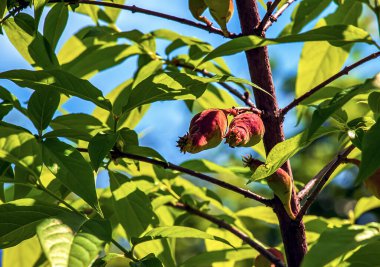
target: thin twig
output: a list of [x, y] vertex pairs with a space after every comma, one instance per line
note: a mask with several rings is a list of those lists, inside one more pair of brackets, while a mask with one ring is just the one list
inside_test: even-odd
[[[116, 159], [117, 158], [127, 158], [159, 166], [165, 169], [169, 169], [178, 171], [184, 173], [188, 174], [196, 178], [206, 181], [224, 188], [242, 195], [247, 198], [253, 199], [267, 206], [272, 206], [272, 201], [254, 193], [249, 190], [241, 188], [225, 182], [204, 174], [167, 162], [159, 160], [149, 158], [142, 156], [124, 152], [112, 150], [111, 152], [111, 156]], [[87, 153], [89, 151], [85, 148], [77, 148], [78, 151]]]
[[265, 26], [263, 28], [264, 33], [273, 23], [273, 22], [277, 21], [277, 20], [291, 4], [297, 0], [288, 0], [285, 4], [281, 6], [282, 7], [278, 9], [276, 13], [269, 17], [269, 18], [268, 22], [267, 20]]
[[325, 170], [324, 174], [319, 177], [316, 176], [316, 179], [312, 179], [305, 187], [305, 189], [300, 192], [301, 196], [303, 197], [312, 191], [296, 217], [296, 221], [300, 221], [306, 213], [309, 208], [314, 202], [328, 180], [332, 174], [340, 164], [344, 162], [344, 160], [347, 156], [355, 147], [354, 145], [351, 145], [342, 151], [328, 164], [328, 168], [322, 170]]
[[[131, 11], [133, 13], [140, 13], [153, 16], [162, 18], [177, 22], [193, 27], [208, 31], [208, 32], [220, 35], [225, 37], [222, 30], [208, 25], [196, 22], [186, 19], [171, 15], [142, 8], [138, 7], [134, 5], [125, 5], [114, 3], [97, 1], [85, 0], [81, 0], [77, 1], [73, 0], [49, 0], [49, 3], [55, 3], [64, 2], [70, 4], [86, 4], [100, 6], [105, 6], [125, 10]], [[230, 32], [228, 38], [235, 38], [239, 36], [239, 35]]]
[[258, 30], [259, 33], [261, 33], [264, 31], [264, 27], [266, 26], [268, 22], [274, 19], [275, 19], [272, 15], [272, 14], [277, 7], [281, 1], [282, 0], [275, 0], [273, 3], [269, 4], [271, 2], [267, 2], [267, 7], [267, 11], [260, 23], [257, 30]]
[[339, 72], [335, 74], [326, 80], [299, 97], [295, 99], [288, 105], [281, 110], [281, 113], [283, 117], [288, 111], [297, 106], [301, 102], [315, 93], [330, 83], [334, 81], [344, 75], [346, 75], [353, 69], [371, 60], [375, 59], [380, 56], [380, 52], [376, 52], [372, 54], [371, 54], [364, 58], [356, 62], [351, 65], [345, 67]]
[[253, 248], [259, 252], [270, 261], [277, 266], [286, 267], [282, 261], [267, 250], [261, 245], [252, 239], [243, 232], [231, 225], [222, 220], [194, 208], [188, 205], [181, 203], [171, 204], [169, 206], [179, 209], [184, 210], [192, 214], [196, 215], [205, 219], [230, 232], [239, 238]]
[[[249, 97], [249, 95], [240, 93], [238, 90], [228, 84], [224, 82], [218, 82], [221, 86], [234, 95], [242, 101], [248, 106], [252, 108], [256, 113], [261, 114], [260, 110], [256, 108], [255, 104], [253, 103]], [[203, 75], [210, 78], [214, 77], [214, 75], [206, 70], [207, 69], [198, 69], [191, 65], [177, 61], [176, 61], [170, 60], [172, 61], [167, 61], [165, 62], [176, 66], [181, 67], [195, 71], [202, 74]]]

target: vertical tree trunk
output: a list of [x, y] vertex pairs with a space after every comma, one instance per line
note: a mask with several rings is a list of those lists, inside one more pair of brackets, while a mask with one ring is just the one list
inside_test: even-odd
[[[279, 110], [274, 86], [272, 76], [267, 47], [246, 51], [246, 57], [248, 62], [249, 70], [252, 82], [263, 88], [274, 97], [272, 98], [260, 90], [254, 90], [254, 94], [257, 107], [264, 112], [263, 119], [266, 131], [264, 138], [264, 143], [267, 153], [278, 143], [285, 139], [283, 131], [283, 122], [278, 113]], [[307, 246], [305, 236], [305, 230], [303, 222], [296, 223], [289, 218], [278, 198], [275, 198], [275, 205], [274, 210], [278, 217], [283, 241], [287, 257], [288, 266], [292, 267], [296, 267], [300, 266], [302, 260], [307, 250]], [[256, 0], [236, 0], [236, 3], [243, 35], [256, 35], [255, 28], [260, 22]], [[299, 202], [293, 189], [292, 206], [293, 211], [297, 213], [299, 209]], [[289, 161], [282, 168], [292, 175]]]

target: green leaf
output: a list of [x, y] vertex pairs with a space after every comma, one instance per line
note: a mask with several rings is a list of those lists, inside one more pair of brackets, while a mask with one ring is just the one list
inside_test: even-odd
[[42, 167], [42, 163], [41, 148], [34, 136], [25, 130], [0, 126], [0, 158], [8, 162], [13, 163], [28, 170], [35, 178], [38, 178], [40, 175]]
[[[114, 114], [119, 116], [122, 112], [122, 107], [127, 104], [129, 95], [132, 89], [133, 79], [129, 79], [124, 82], [115, 88], [106, 96], [111, 102], [113, 106], [113, 111], [111, 112], [96, 107], [92, 115], [108, 125], [110, 129], [114, 129], [116, 121], [115, 123]], [[143, 117], [148, 109], [149, 109], [149, 105], [145, 105], [123, 114], [118, 118], [117, 123], [117, 130], [125, 127], [133, 129]]]
[[123, 107], [123, 111], [126, 112], [130, 111], [137, 107], [158, 101], [181, 99], [195, 99], [202, 95], [207, 85], [203, 83], [199, 77], [186, 75], [181, 73], [169, 72], [171, 73], [164, 73], [154, 76], [149, 77], [137, 85], [130, 94], [127, 105]]
[[[302, 51], [300, 60], [298, 64], [298, 71], [296, 81], [295, 95], [298, 97], [304, 94], [317, 85], [326, 80], [340, 70], [347, 59], [353, 44], [351, 44], [340, 47], [333, 47], [330, 43], [321, 41], [323, 42], [311, 43], [305, 43]], [[339, 6], [335, 12], [318, 21], [316, 27], [327, 26], [325, 25], [348, 24], [357, 25], [362, 11], [362, 6], [354, 0], [347, 0], [344, 5]], [[335, 96], [334, 89], [336, 88], [326, 88], [326, 90], [322, 89], [309, 99], [309, 98], [302, 102], [304, 105], [313, 103], [312, 100], [316, 98], [318, 100], [323, 99], [322, 93], [329, 94], [331, 91]], [[299, 116], [305, 108], [305, 107], [298, 106]]]
[[12, 94], [7, 90], [4, 87], [0, 86], [0, 99], [4, 100], [3, 104], [10, 103], [15, 108], [23, 114], [27, 114], [27, 112], [21, 105], [18, 99]]
[[47, 15], [45, 21], [43, 30], [43, 34], [48, 41], [53, 51], [55, 49], [60, 38], [66, 26], [68, 18], [68, 8], [66, 4], [64, 3], [56, 3], [51, 9]]
[[368, 99], [368, 103], [372, 111], [376, 114], [380, 114], [380, 92], [373, 92], [369, 95]]
[[18, 267], [33, 266], [37, 266], [37, 264], [42, 255], [42, 251], [40, 247], [40, 244], [37, 238], [38, 237], [34, 237], [23, 241], [16, 246], [9, 248], [3, 250], [2, 255], [2, 267]]
[[34, 16], [35, 24], [35, 28], [38, 29], [38, 27], [41, 15], [42, 15], [43, 10], [45, 6], [48, 1], [49, 0], [33, 0], [34, 10]]
[[251, 218], [257, 220], [263, 221], [270, 224], [278, 225], [278, 221], [277, 217], [271, 208], [264, 206], [258, 206], [256, 207], [251, 207], [240, 210], [236, 212], [236, 215], [241, 218], [242, 217], [246, 217]]
[[48, 168], [64, 185], [98, 211], [100, 211], [100, 209], [96, 193], [94, 175], [91, 167], [83, 157], [76, 149], [69, 145], [56, 139], [48, 139], [43, 142], [43, 157], [44, 163]]
[[319, 138], [328, 134], [338, 132], [338, 130], [334, 128], [329, 128], [325, 127], [320, 129], [316, 132], [309, 138], [309, 135], [307, 130], [295, 136], [277, 144], [269, 153], [266, 160], [265, 164], [259, 166], [253, 174], [251, 180], [257, 180], [265, 178], [271, 175], [285, 163], [288, 159], [294, 155], [299, 151], [304, 148], [310, 145], [314, 141]]
[[113, 110], [110, 101], [104, 98], [101, 91], [89, 82], [78, 78], [71, 74], [61, 70], [40, 71], [18, 70], [12, 70], [10, 71], [0, 73], [0, 79], [7, 79], [12, 81], [22, 87], [27, 87], [36, 90], [53, 90], [57, 92], [75, 96], [92, 102], [98, 106], [108, 110]]
[[46, 39], [39, 33], [35, 34], [35, 24], [34, 19], [30, 16], [24, 13], [20, 13], [13, 18], [7, 19], [3, 24], [4, 29], [10, 41], [13, 45], [19, 52], [32, 66], [37, 67], [44, 69], [54, 69], [59, 67], [58, 61], [54, 53]]
[[133, 81], [132, 89], [134, 88], [141, 82], [147, 78], [161, 70], [163, 65], [163, 61], [159, 60], [153, 60], [151, 61], [139, 68], [134, 78], [134, 83]]
[[90, 220], [86, 221], [84, 217], [78, 216], [74, 221], [72, 217], [69, 222], [65, 219], [51, 218], [47, 219], [38, 225], [37, 230], [37, 234], [44, 252], [52, 266], [90, 266], [95, 260], [103, 249], [104, 244], [110, 241], [111, 237], [111, 232], [110, 225], [102, 221]]
[[362, 146], [362, 158], [358, 175], [357, 180], [358, 183], [363, 181], [374, 173], [380, 166], [380, 144], [379, 140], [380, 132], [380, 117], [377, 121], [363, 137]]
[[149, 147], [136, 146], [132, 145], [126, 145], [124, 149], [123, 147], [123, 152], [128, 153], [129, 153], [145, 157], [150, 157], [162, 160], [162, 161], [166, 162], [166, 161], [158, 152], [153, 149]]
[[292, 15], [292, 20], [290, 33], [293, 34], [299, 33], [303, 28], [306, 25], [311, 21], [317, 17], [318, 17], [321, 12], [325, 10], [325, 9], [331, 2], [331, 0], [303, 0], [305, 1], [301, 1], [295, 9], [294, 13]]
[[206, 91], [204, 93], [201, 97], [195, 100], [192, 106], [192, 111], [196, 113], [206, 109], [214, 108], [217, 107], [222, 109], [225, 108], [237, 107], [239, 105], [229, 92], [222, 90], [211, 84], [209, 84]]
[[308, 129], [309, 135], [310, 136], [335, 112], [343, 106], [355, 96], [362, 93], [365, 93], [372, 89], [380, 89], [380, 74], [374, 78], [366, 80], [366, 82], [360, 85], [350, 88], [343, 90], [334, 96], [331, 100], [323, 102], [324, 103], [320, 104], [314, 112], [312, 118], [312, 120]]
[[14, 183], [15, 181], [14, 188], [14, 195], [13, 200], [19, 199], [21, 198], [25, 198], [32, 189], [31, 184], [31, 183], [35, 181], [36, 180], [30, 179], [29, 174], [27, 170], [16, 165], [14, 169]]
[[0, 103], [0, 120], [1, 120], [13, 109], [13, 105], [10, 103], [6, 101], [4, 101]]
[[303, 42], [328, 41], [332, 44], [339, 46], [346, 44], [353, 43], [362, 42], [370, 44], [374, 44], [374, 42], [368, 33], [361, 29], [351, 25], [336, 25], [332, 26], [325, 26], [310, 31], [295, 35], [289, 35], [273, 39], [267, 38], [268, 39], [256, 36], [245, 36], [236, 38], [216, 48], [205, 57], [200, 64], [218, 57], [230, 55], [256, 48], [271, 45], [282, 43]]
[[111, 133], [112, 134], [106, 133], [107, 134], [98, 133], [97, 135], [93, 137], [89, 143], [88, 150], [92, 165], [94, 170], [97, 171], [99, 167], [112, 148], [113, 148], [116, 142], [117, 138], [117, 134]]
[[380, 236], [379, 231], [376, 227], [366, 226], [360, 226], [355, 225], [351, 226], [345, 226], [338, 228], [330, 228], [323, 232], [316, 244], [314, 244], [303, 260], [302, 267], [314, 267], [324, 266], [335, 259], [355, 249], [359, 246], [368, 243], [377, 239], [378, 240]]
[[380, 201], [377, 197], [373, 196], [371, 197], [364, 197], [360, 198], [356, 205], [354, 209], [354, 218], [357, 219], [363, 214], [373, 209], [380, 207]]
[[74, 216], [69, 211], [60, 207], [37, 203], [35, 200], [29, 199], [21, 199], [0, 205], [0, 247], [5, 248], [14, 246], [36, 234], [36, 226], [45, 219], [55, 216]]
[[7, 8], [7, 1], [0, 1], [0, 18], [1, 20], [4, 16], [5, 12]]
[[[83, 137], [87, 136], [90, 139], [99, 132], [108, 130], [110, 129], [95, 117], [87, 114], [81, 113], [74, 113], [72, 114], [68, 114], [56, 117], [51, 123], [51, 127], [56, 130], [59, 134], [63, 134], [63, 136], [67, 136], [67, 133], [63, 130], [72, 130], [75, 135], [80, 133]], [[48, 132], [45, 136], [50, 134]]]
[[[105, 7], [104, 10], [105, 13], [110, 20], [114, 23], [116, 23], [117, 20], [121, 11], [121, 9], [109, 7]], [[120, 4], [122, 5], [123, 4], [127, 1], [125, 0], [113, 0], [113, 3]]]
[[203, 159], [196, 159], [192, 160], [189, 160], [184, 162], [179, 166], [186, 168], [199, 172], [204, 173], [216, 173], [225, 175], [226, 177], [230, 176], [235, 176], [235, 175], [232, 171], [225, 167], [223, 167], [213, 162]]
[[255, 258], [258, 254], [258, 252], [250, 248], [238, 248], [236, 249], [228, 249], [213, 251], [204, 252], [200, 254], [194, 256], [188, 259], [179, 266], [182, 267], [190, 267], [207, 266], [211, 266], [214, 264], [222, 264], [225, 262], [234, 261], [232, 262], [242, 261], [242, 260]]
[[28, 105], [28, 113], [29, 117], [32, 121], [37, 130], [40, 132], [47, 128], [55, 112], [58, 107], [60, 100], [60, 95], [58, 92], [50, 90], [36, 90], [32, 95], [29, 100]]
[[43, 138], [56, 138], [61, 137], [73, 140], [81, 140], [89, 142], [92, 138], [92, 137], [93, 136], [86, 132], [75, 130], [77, 129], [57, 129], [43, 134]]
[[164, 226], [160, 227], [154, 228], [146, 233], [140, 238], [133, 241], [134, 247], [140, 243], [156, 239], [167, 238], [195, 238], [212, 240], [219, 241], [232, 247], [232, 245], [226, 240], [222, 238], [212, 235], [200, 230], [194, 228], [182, 226]]
[[132, 267], [164, 267], [161, 261], [157, 258], [155, 256], [152, 252], [151, 254], [149, 254], [145, 257], [137, 262], [131, 262], [130, 265]]
[[147, 229], [149, 225], [153, 225], [157, 224], [157, 218], [152, 209], [150, 198], [145, 193], [138, 189], [134, 182], [122, 174], [109, 171], [110, 181], [110, 186], [112, 193], [112, 198], [118, 220], [123, 227], [127, 234], [129, 239], [133, 237], [138, 237]]
[[126, 59], [131, 56], [141, 53], [141, 50], [136, 46], [132, 46], [124, 44], [106, 44], [104, 45], [94, 45], [89, 47], [85, 50], [79, 55], [75, 58], [69, 62], [62, 65], [62, 69], [76, 76], [84, 79], [88, 79], [97, 73], [101, 71], [115, 66], [121, 63]]
[[361, 247], [350, 256], [346, 261], [349, 262], [351, 267], [366, 267], [379, 266], [380, 264], [380, 259], [378, 256], [378, 252], [380, 248], [380, 241], [378, 241], [366, 245]]

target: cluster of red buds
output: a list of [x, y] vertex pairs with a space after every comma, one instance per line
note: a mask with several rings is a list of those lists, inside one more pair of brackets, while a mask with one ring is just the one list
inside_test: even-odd
[[[264, 136], [265, 130], [263, 122], [258, 114], [246, 109], [238, 109], [233, 108], [229, 109], [208, 109], [196, 114], [190, 122], [189, 131], [184, 136], [179, 138], [177, 146], [179, 147], [181, 152], [197, 153], [204, 150], [213, 148], [219, 145], [222, 141], [225, 138], [230, 147], [248, 147], [253, 146], [260, 142]], [[234, 116], [229, 126], [227, 134], [228, 121], [227, 116], [229, 115]]]

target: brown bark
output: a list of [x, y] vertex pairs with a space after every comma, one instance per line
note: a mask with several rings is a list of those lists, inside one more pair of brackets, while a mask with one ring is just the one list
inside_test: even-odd
[[[278, 143], [285, 140], [283, 129], [283, 122], [279, 110], [272, 76], [267, 47], [246, 51], [246, 56], [248, 63], [249, 70], [252, 82], [263, 88], [273, 96], [273, 98], [258, 90], [253, 91], [255, 98], [257, 107], [263, 111], [263, 120], [266, 131], [264, 138], [264, 143], [267, 153]], [[274, 210], [279, 220], [280, 227], [288, 263], [288, 266], [297, 267], [301, 265], [301, 262], [307, 250], [307, 246], [305, 236], [305, 228], [302, 221], [297, 223], [291, 220], [286, 213], [279, 199], [275, 197]], [[255, 0], [237, 0], [236, 3], [243, 35], [259, 35], [255, 28], [260, 24], [260, 18], [258, 12], [258, 8]], [[297, 197], [293, 189], [292, 208], [294, 213], [298, 213], [299, 209], [299, 203]], [[291, 169], [288, 161], [282, 168], [291, 175]]]

